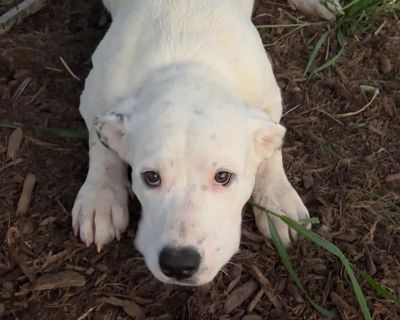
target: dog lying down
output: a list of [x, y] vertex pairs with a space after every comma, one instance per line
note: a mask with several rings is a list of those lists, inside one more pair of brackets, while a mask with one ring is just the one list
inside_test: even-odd
[[[128, 194], [127, 163], [132, 167], [132, 190], [143, 206], [135, 243], [155, 277], [164, 282], [182, 285], [201, 285], [211, 281], [222, 267], [239, 250], [242, 210], [251, 195], [258, 204], [288, 216], [296, 221], [309, 217], [308, 211], [285, 175], [280, 148], [286, 129], [278, 123], [282, 113], [281, 94], [258, 33], [250, 19], [253, 6], [252, 0], [106, 0], [105, 4], [112, 14], [113, 23], [93, 55], [93, 68], [86, 80], [81, 99], [80, 111], [89, 129], [90, 160], [87, 178], [78, 195], [72, 211], [73, 229], [88, 246], [94, 243], [99, 251], [115, 238], [119, 239], [128, 226]], [[297, 237], [285, 224], [277, 220], [275, 224], [281, 238], [286, 245]], [[260, 232], [268, 237], [270, 233], [265, 214], [255, 209], [255, 219]], [[291, 0], [299, 6], [304, 0]]]

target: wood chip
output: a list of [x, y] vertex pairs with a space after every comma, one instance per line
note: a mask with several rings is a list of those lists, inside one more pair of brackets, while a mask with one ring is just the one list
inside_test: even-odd
[[35, 185], [36, 183], [36, 176], [33, 174], [28, 174], [25, 179], [23, 186], [22, 192], [18, 202], [17, 210], [16, 211], [17, 216], [20, 215], [24, 215], [27, 211], [32, 197], [32, 193]]
[[17, 154], [20, 148], [21, 144], [23, 140], [23, 135], [24, 137], [23, 130], [20, 128], [16, 128], [12, 133], [9, 138], [8, 146], [7, 151], [7, 158], [13, 160], [15, 160]]
[[305, 188], [307, 189], [311, 189], [313, 187], [314, 183], [314, 179], [311, 173], [304, 175], [302, 179], [303, 179], [303, 183]]
[[34, 282], [34, 276], [32, 272], [28, 266], [27, 265], [25, 257], [22, 255], [18, 254], [18, 244], [21, 243], [21, 233], [17, 227], [11, 227], [7, 230], [6, 237], [6, 241], [5, 241], [9, 248], [9, 252], [12, 258], [30, 282]]
[[301, 296], [297, 287], [293, 282], [289, 281], [287, 285], [287, 289], [291, 297], [298, 303], [304, 303], [304, 299]]
[[367, 247], [366, 251], [367, 259], [366, 263], [367, 262], [368, 273], [370, 276], [374, 276], [376, 274], [377, 270], [377, 269], [373, 260], [372, 254], [370, 250]]
[[257, 315], [247, 315], [243, 317], [242, 320], [262, 320], [263, 318], [261, 316]]
[[172, 320], [177, 318], [175, 317], [174, 317], [169, 313], [165, 313], [165, 314], [158, 316], [152, 317], [148, 317], [145, 319], [150, 320]]
[[55, 254], [53, 254], [51, 250], [48, 254], [47, 254], [44, 262], [42, 268], [42, 270], [46, 269], [49, 265], [54, 263], [60, 260], [62, 260], [70, 254], [70, 250], [67, 250], [67, 249]]
[[16, 160], [12, 161], [11, 161], [0, 167], [0, 172], [1, 172], [6, 169], [10, 167], [15, 166], [20, 164], [25, 160], [22, 158], [17, 158]]
[[400, 172], [397, 173], [388, 175], [387, 175], [384, 180], [386, 181], [384, 182], [393, 182], [399, 180], [400, 180]]
[[342, 309], [347, 312], [352, 314], [356, 314], [356, 312], [355, 308], [351, 306], [338, 294], [334, 292], [331, 292], [330, 296], [335, 304], [341, 309]]
[[27, 265], [25, 257], [21, 255], [18, 255], [14, 250], [10, 248], [10, 252], [11, 256], [21, 270], [31, 283], [34, 282], [34, 276], [31, 270]]
[[83, 320], [87, 318], [91, 312], [92, 312], [98, 307], [96, 306], [94, 307], [92, 307], [88, 309], [85, 313], [78, 318], [76, 319], [79, 320]]
[[234, 278], [233, 279], [229, 284], [226, 290], [227, 293], [229, 294], [236, 286], [240, 281], [241, 275], [242, 275], [243, 267], [241, 264], [239, 265], [235, 265], [235, 267], [232, 273]]
[[85, 285], [86, 281], [85, 277], [76, 271], [68, 270], [69, 271], [64, 271], [56, 273], [46, 273], [41, 276], [34, 282], [32, 291], [39, 291], [70, 287], [81, 287]]
[[12, 99], [13, 106], [14, 108], [17, 104], [19, 100], [19, 99], [22, 95], [32, 80], [32, 78], [28, 77], [27, 78], [23, 80], [14, 93], [11, 99]]
[[102, 297], [104, 298], [97, 299], [97, 303], [108, 304], [115, 306], [122, 307], [125, 313], [132, 317], [136, 320], [140, 320], [145, 319], [145, 317], [143, 312], [141, 308], [134, 302], [130, 300], [124, 300], [114, 297]]
[[2, 303], [0, 303], [0, 317], [2, 317], [5, 311], [5, 305]]
[[258, 285], [256, 281], [252, 280], [250, 280], [234, 290], [231, 294], [229, 294], [225, 301], [224, 308], [225, 313], [229, 313], [236, 309], [238, 307], [253, 294], [255, 293], [258, 287]]
[[380, 68], [382, 73], [385, 74], [389, 73], [391, 72], [393, 68], [390, 60], [388, 56], [386, 55], [381, 55], [380, 58]]
[[251, 268], [253, 276], [256, 278], [259, 283], [265, 290], [265, 292], [271, 302], [277, 310], [282, 310], [282, 305], [275, 293], [275, 291], [271, 283], [270, 282], [257, 266], [253, 265], [252, 264]]
[[250, 303], [247, 308], [247, 312], [250, 313], [254, 310], [261, 299], [265, 293], [265, 288], [261, 288], [256, 295]]

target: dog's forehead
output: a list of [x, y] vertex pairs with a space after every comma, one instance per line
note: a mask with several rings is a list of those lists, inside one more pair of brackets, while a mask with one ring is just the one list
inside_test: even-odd
[[230, 163], [232, 168], [242, 167], [242, 162], [246, 160], [252, 141], [250, 135], [240, 123], [207, 120], [200, 118], [194, 121], [186, 122], [177, 121], [173, 123], [154, 124], [146, 128], [140, 135], [136, 136], [133, 146], [135, 159], [135, 162], [145, 165], [165, 166], [172, 161], [176, 164], [183, 162], [201, 167], [220, 166]]

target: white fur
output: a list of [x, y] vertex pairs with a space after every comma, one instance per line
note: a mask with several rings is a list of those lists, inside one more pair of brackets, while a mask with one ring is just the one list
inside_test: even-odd
[[[90, 160], [88, 176], [78, 196], [72, 213], [74, 230], [88, 246], [94, 242], [99, 250], [126, 229], [128, 222], [125, 162], [132, 166], [132, 188], [142, 205], [143, 210], [135, 242], [150, 270], [160, 280], [169, 283], [199, 285], [210, 281], [239, 248], [242, 208], [251, 195], [261, 204], [297, 220], [308, 217], [308, 213], [297, 193], [289, 183], [283, 169], [280, 148], [285, 130], [278, 123], [282, 113], [281, 95], [258, 33], [250, 19], [253, 3], [249, 0], [109, 0], [104, 2], [112, 12], [114, 21], [93, 56], [93, 68], [86, 81], [80, 108], [90, 132]], [[198, 272], [189, 281], [177, 281], [167, 277], [161, 272], [158, 260], [159, 252], [166, 246], [181, 247], [194, 246], [201, 254], [201, 264]], [[157, 170], [162, 178], [161, 187], [149, 189], [142, 180], [141, 173], [146, 170]], [[216, 185], [213, 178], [217, 170], [228, 170], [236, 175], [228, 187]], [[257, 224], [263, 234], [269, 235], [269, 229], [264, 214], [256, 211]], [[275, 226], [286, 245], [291, 241], [288, 228], [278, 221]]]

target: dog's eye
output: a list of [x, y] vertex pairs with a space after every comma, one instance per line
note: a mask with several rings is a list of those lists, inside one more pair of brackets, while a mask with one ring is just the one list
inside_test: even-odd
[[157, 172], [153, 171], [146, 171], [142, 173], [142, 178], [145, 183], [146, 184], [150, 187], [157, 187], [161, 185], [161, 178], [159, 174]]
[[231, 173], [227, 171], [220, 171], [216, 173], [214, 177], [214, 181], [215, 183], [223, 186], [227, 186], [230, 182], [232, 178], [232, 173]]

